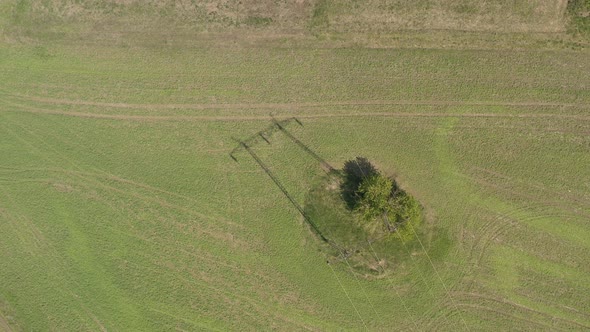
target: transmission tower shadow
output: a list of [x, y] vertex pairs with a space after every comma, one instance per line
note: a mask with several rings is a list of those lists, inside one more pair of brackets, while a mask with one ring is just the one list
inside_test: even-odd
[[[302, 216], [306, 222], [319, 237], [323, 241], [327, 243], [331, 243], [322, 233], [311, 219], [304, 209], [286, 189], [278, 178], [259, 157], [251, 148], [248, 144], [242, 141], [238, 141], [240, 145], [243, 149], [249, 153], [249, 154], [271, 179], [289, 201], [297, 210]], [[236, 162], [238, 160], [232, 155], [230, 155]]]
[[350, 255], [350, 252], [325, 236], [306, 212], [305, 210], [286, 189], [279, 179], [254, 151], [253, 147], [260, 143], [272, 144], [271, 138], [276, 132], [280, 132], [320, 164], [321, 168], [327, 173], [338, 172], [324, 159], [308, 146], [292, 134], [286, 127], [293, 123], [297, 123], [300, 127], [304, 124], [298, 119], [294, 117], [278, 120], [271, 116], [271, 124], [262, 130], [252, 135], [244, 140], [233, 138], [238, 144], [229, 154], [234, 161], [238, 163], [237, 153], [241, 151], [246, 151], [256, 163], [270, 178], [288, 200], [302, 216], [305, 221], [312, 231], [318, 235], [320, 239], [338, 251], [343, 255]]
[[[272, 117], [272, 121], [275, 126], [280, 131], [299, 147], [313, 158], [319, 162], [323, 170], [328, 173], [335, 171], [335, 169], [324, 159], [320, 156], [308, 146], [295, 137], [286, 127], [285, 125], [273, 118]], [[295, 118], [291, 118], [295, 121], [301, 126], [304, 126], [299, 119]]]
[[235, 161], [237, 161], [235, 154], [240, 150], [244, 149], [243, 143], [251, 148], [260, 142], [264, 142], [271, 145], [271, 139], [274, 133], [279, 132], [283, 133], [286, 137], [314, 159], [319, 162], [323, 170], [327, 173], [335, 171], [335, 168], [331, 166], [328, 162], [306, 144], [293, 135], [291, 131], [286, 127], [294, 122], [303, 127], [303, 123], [297, 118], [293, 117], [281, 120], [278, 120], [271, 115], [271, 124], [262, 130], [243, 140], [233, 139], [239, 143], [237, 147], [230, 152], [230, 157]]

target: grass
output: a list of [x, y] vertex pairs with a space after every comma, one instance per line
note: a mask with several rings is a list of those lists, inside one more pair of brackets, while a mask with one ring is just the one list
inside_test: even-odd
[[[119, 20], [112, 33], [77, 39], [85, 30], [74, 29], [83, 22], [50, 23], [63, 37], [37, 32], [35, 25], [8, 25], [0, 51], [0, 329], [27, 330], [354, 330], [365, 329], [387, 331], [394, 329], [439, 330], [582, 330], [590, 328], [589, 274], [590, 158], [589, 151], [590, 54], [559, 44], [553, 49], [491, 47], [485, 40], [471, 48], [333, 48], [338, 42], [291, 39], [235, 42], [193, 34], [162, 38], [166, 33], [137, 37]], [[353, 273], [345, 263], [328, 265], [301, 217], [247, 153], [239, 152], [237, 164], [227, 155], [237, 143], [231, 137], [245, 138], [269, 125], [271, 111], [276, 118], [299, 117], [304, 127], [291, 126], [293, 134], [336, 168], [353, 156], [364, 155], [386, 173], [395, 175], [398, 182], [424, 205], [429, 225], [422, 243], [396, 247], [402, 258], [386, 278], [366, 280]], [[317, 162], [278, 131], [270, 140], [252, 147], [301, 205], [322, 171]], [[275, 14], [248, 13], [248, 17], [273, 18], [260, 34], [280, 23]], [[12, 21], [12, 11], [0, 4], [3, 22]], [[337, 12], [329, 12], [332, 30]], [[133, 16], [123, 11], [123, 21]]]

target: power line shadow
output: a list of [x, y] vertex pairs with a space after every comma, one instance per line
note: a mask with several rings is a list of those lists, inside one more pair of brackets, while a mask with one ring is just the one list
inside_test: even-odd
[[[272, 119], [273, 123], [279, 131], [280, 131], [303, 150], [313, 158], [319, 162], [323, 170], [328, 173], [335, 170], [327, 161], [320, 156], [308, 146], [295, 137], [282, 123], [273, 118]], [[301, 121], [296, 118], [291, 118], [295, 121], [302, 126]]]
[[275, 184], [287, 198], [290, 202], [298, 211], [302, 215], [304, 219], [307, 223], [320, 238], [325, 242], [330, 243], [307, 214], [303, 208], [286, 189], [280, 181], [264, 163], [252, 149], [244, 142], [240, 142], [241, 146], [245, 149], [272, 180]]
[[338, 172], [327, 162], [307, 145], [293, 135], [287, 128], [288, 125], [294, 122], [303, 127], [302, 121], [294, 117], [278, 120], [271, 116], [271, 124], [262, 130], [243, 140], [232, 138], [239, 144], [230, 152], [230, 156], [234, 161], [238, 162], [236, 155], [239, 151], [244, 150], [249, 154], [271, 179], [274, 183], [296, 209], [303, 217], [305, 221], [320, 238], [321, 240], [340, 252], [343, 257], [347, 257], [352, 253], [337, 244], [333, 241], [326, 238], [304, 209], [286, 189], [278, 178], [260, 158], [254, 151], [253, 147], [260, 143], [264, 142], [271, 145], [271, 138], [275, 132], [282, 132], [286, 137], [314, 159], [319, 162], [322, 169], [327, 173]]

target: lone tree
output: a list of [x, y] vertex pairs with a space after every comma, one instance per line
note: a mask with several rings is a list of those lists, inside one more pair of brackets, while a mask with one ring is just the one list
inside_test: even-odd
[[341, 187], [342, 197], [346, 202], [350, 210], [357, 212], [367, 221], [376, 221], [382, 219], [390, 232], [398, 229], [399, 226], [409, 223], [416, 225], [421, 222], [422, 216], [421, 206], [412, 196], [400, 188], [394, 180], [382, 174], [365, 158], [361, 157], [356, 158], [345, 162], [343, 170], [343, 181]]

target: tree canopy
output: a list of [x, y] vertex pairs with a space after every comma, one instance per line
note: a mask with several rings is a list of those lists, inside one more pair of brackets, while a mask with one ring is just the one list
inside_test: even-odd
[[418, 224], [422, 218], [422, 213], [420, 205], [412, 196], [400, 188], [394, 180], [380, 173], [366, 158], [360, 157], [345, 162], [343, 170], [343, 182], [341, 188], [343, 198], [346, 202], [350, 210], [357, 212], [366, 222], [383, 220], [390, 231], [396, 229], [400, 226], [407, 223]]
[[390, 211], [392, 207], [389, 201], [392, 195], [393, 181], [379, 173], [377, 173], [367, 178], [366, 178], [361, 182], [357, 191], [358, 199], [355, 209], [361, 212], [366, 219], [372, 219]]

